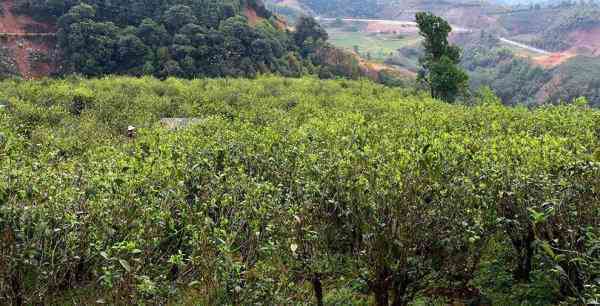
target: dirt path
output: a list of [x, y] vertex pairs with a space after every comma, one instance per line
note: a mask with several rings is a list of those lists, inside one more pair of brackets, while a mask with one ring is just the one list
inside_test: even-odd
[[533, 47], [525, 44], [510, 40], [506, 38], [500, 37], [500, 41], [504, 42], [511, 45], [527, 50], [532, 52], [537, 53], [544, 55], [551, 55], [552, 53], [548, 51]]
[[563, 52], [552, 52], [533, 47], [528, 45], [500, 37], [500, 40], [503, 42], [534, 53], [539, 54], [531, 58], [535, 64], [537, 64], [545, 68], [552, 68], [557, 66], [576, 56], [577, 56], [577, 52], [570, 50]]

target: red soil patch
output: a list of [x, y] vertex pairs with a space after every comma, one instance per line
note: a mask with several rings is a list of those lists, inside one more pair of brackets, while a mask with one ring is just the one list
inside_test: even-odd
[[573, 52], [567, 51], [568, 52], [558, 53], [552, 53], [554, 54], [539, 56], [532, 59], [535, 63], [540, 65], [546, 68], [550, 68], [555, 67], [565, 62], [569, 59], [576, 56], [577, 54]]
[[251, 26], [254, 26], [260, 22], [263, 19], [259, 17], [257, 13], [252, 7], [248, 6], [247, 5], [244, 11], [245, 16], [248, 18], [248, 21]]
[[34, 67], [31, 65], [29, 57], [30, 53], [35, 51], [44, 54], [48, 54], [49, 50], [49, 46], [44, 43], [34, 41], [27, 37], [30, 33], [26, 32], [28, 28], [39, 30], [39, 32], [55, 32], [56, 30], [53, 26], [33, 21], [29, 16], [17, 16], [13, 14], [13, 9], [14, 5], [13, 0], [5, 0], [2, 4], [3, 14], [0, 18], [0, 33], [11, 34], [5, 38], [8, 48], [13, 52], [18, 69], [21, 75], [26, 79], [43, 77], [49, 75], [53, 68], [48, 64], [39, 64]]
[[380, 65], [375, 63], [371, 63], [366, 61], [362, 59], [360, 59], [360, 66], [362, 71], [363, 69], [363, 73], [371, 79], [374, 80], [378, 80], [379, 78], [379, 72], [385, 68]]
[[359, 62], [359, 65], [364, 74], [371, 79], [377, 81], [379, 80], [379, 73], [384, 70], [389, 71], [396, 72], [397, 75], [401, 75], [408, 78], [415, 78], [416, 74], [415, 73], [403, 68], [394, 67], [379, 63], [371, 62], [361, 57], [357, 53], [351, 52], [356, 57]]
[[600, 56], [600, 27], [590, 28], [592, 29], [578, 30], [570, 33], [568, 37], [571, 48], [564, 52], [550, 54], [533, 58], [534, 62], [544, 67], [549, 68], [555, 67], [578, 55]]
[[13, 0], [3, 0], [2, 7], [3, 14], [0, 18], [0, 33], [8, 33], [23, 34], [27, 33], [26, 29], [29, 27], [39, 29], [37, 32], [53, 33], [56, 32], [56, 27], [52, 25], [37, 22], [33, 20], [28, 16], [24, 16], [20, 15], [18, 16], [13, 14], [14, 3]]
[[30, 60], [30, 54], [34, 52], [41, 54], [49, 54], [49, 48], [47, 44], [33, 41], [21, 37], [11, 36], [5, 40], [8, 47], [14, 55], [15, 61], [17, 65], [17, 68], [21, 76], [26, 79], [38, 79], [50, 75], [54, 69], [49, 63], [36, 63], [34, 67]]
[[383, 33], [388, 33], [392, 32], [401, 33], [417, 33], [418, 30], [415, 24], [411, 23], [393, 23], [382, 21], [372, 21], [367, 24], [366, 32]]
[[277, 29], [282, 30], [287, 30], [285, 29], [293, 30], [281, 17], [280, 19], [278, 15], [275, 22]]

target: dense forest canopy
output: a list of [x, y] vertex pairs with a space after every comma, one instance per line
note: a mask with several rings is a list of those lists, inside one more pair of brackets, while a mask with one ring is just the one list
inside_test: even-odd
[[600, 107], [600, 62], [597, 58], [586, 56], [576, 56], [553, 68], [544, 68], [534, 63], [529, 59], [517, 56], [514, 52], [502, 45], [497, 37], [485, 32], [471, 34], [462, 43], [464, 51], [461, 64], [468, 71], [471, 78], [471, 89], [475, 91], [482, 86], [489, 86], [506, 105], [533, 105], [547, 103], [563, 103], [571, 101], [579, 97], [586, 97], [592, 107]]
[[533, 64], [527, 59], [516, 57], [512, 51], [500, 45], [500, 42], [498, 38], [488, 33], [483, 32], [479, 34], [473, 34], [468, 39], [469, 42], [464, 46], [464, 52], [461, 65], [468, 70], [471, 77], [471, 88], [476, 89], [482, 86], [489, 86], [505, 104], [510, 105], [527, 104], [531, 105], [536, 103], [536, 95], [541, 89], [552, 77], [551, 72]]
[[324, 43], [326, 37], [322, 37], [317, 24], [312, 28], [303, 29], [302, 39], [285, 29], [285, 25], [268, 11], [259, 0], [199, 0], [177, 1], [173, 0], [157, 1], [138, 0], [118, 1], [58, 1], [24, 0], [19, 2], [19, 11], [43, 20], [53, 20], [57, 22], [59, 44], [64, 53], [65, 72], [76, 72], [92, 76], [113, 73], [135, 75], [149, 74], [161, 77], [172, 76], [188, 77], [203, 76], [215, 77], [222, 76], [253, 76], [259, 73], [274, 72], [289, 76], [297, 76], [308, 73], [319, 73], [314, 66], [322, 63], [312, 56]]

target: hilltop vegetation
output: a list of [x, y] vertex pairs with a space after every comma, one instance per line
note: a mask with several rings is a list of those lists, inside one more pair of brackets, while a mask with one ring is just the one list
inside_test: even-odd
[[[488, 85], [506, 105], [511, 105], [525, 104], [532, 105], [551, 101], [538, 101], [538, 93], [552, 78], [552, 73], [539, 66], [535, 65], [528, 59], [517, 57], [513, 51], [501, 45], [499, 39], [492, 35], [483, 32], [480, 34], [475, 34], [465, 39], [466, 43], [463, 47], [465, 51], [463, 55], [462, 65], [468, 70], [471, 77], [471, 88], [473, 89]], [[476, 35], [480, 37], [472, 37]]]
[[253, 77], [258, 74], [271, 73], [295, 77], [309, 74], [355, 78], [365, 75], [353, 55], [335, 50], [326, 43], [327, 37], [316, 23], [301, 23], [295, 32], [289, 31], [288, 26], [263, 6], [262, 1], [248, 0], [227, 0], [152, 1], [134, 0], [115, 3], [100, 0], [83, 2], [76, 1], [15, 0], [17, 12], [58, 27], [58, 43], [62, 56], [58, 75], [79, 74], [90, 76], [117, 74], [140, 76], [149, 75], [164, 78], [171, 76], [190, 78], [197, 77], [217, 77], [230, 76]]
[[567, 2], [558, 5], [536, 6], [500, 16], [498, 23], [512, 35], [521, 35], [523, 41], [530, 43], [540, 48], [551, 51], [565, 51], [570, 49], [588, 55], [600, 55], [600, 53], [594, 54], [600, 47], [600, 41], [597, 36], [586, 33], [600, 30], [600, 4], [592, 2]]
[[[290, 67], [288, 58], [296, 48], [286, 33], [277, 29], [275, 20], [268, 20], [271, 16], [267, 10], [256, 2], [199, 0], [182, 3], [175, 1], [148, 2], [144, 1], [130, 1], [114, 4], [104, 1], [93, 1], [82, 4], [78, 1], [66, 2], [33, 1], [22, 1], [18, 11], [43, 19], [57, 20], [59, 28], [59, 43], [64, 53], [66, 72], [75, 72], [93, 76], [114, 73], [139, 75], [146, 74], [161, 76], [194, 76], [198, 75], [215, 76], [236, 75], [251, 76], [257, 73], [271, 71], [287, 74], [300, 73], [304, 68], [296, 58], [294, 67]], [[245, 9], [253, 9], [264, 21], [253, 28], [244, 14]]]
[[[224, 79], [184, 81], [113, 77], [95, 80], [48, 80], [36, 82], [5, 81], [0, 83], [0, 247], [0, 304], [88, 304], [98, 301], [110, 304], [254, 304], [268, 302], [279, 305], [312, 304], [321, 298], [326, 305], [405, 304], [413, 302], [450, 304], [453, 300], [475, 304], [573, 305], [599, 299], [600, 251], [600, 113], [582, 105], [540, 107], [534, 110], [502, 107], [494, 96], [483, 92], [476, 107], [441, 103], [418, 93], [391, 89], [365, 81], [326, 81], [264, 77], [254, 80]], [[196, 117], [195, 124], [176, 132], [164, 129], [158, 122], [163, 117]], [[137, 126], [137, 135], [125, 136], [128, 125]]]
[[535, 105], [547, 103], [563, 103], [571, 101], [579, 97], [584, 97], [589, 101], [591, 106], [600, 107], [600, 62], [597, 58], [585, 56], [576, 56], [555, 67], [542, 67], [531, 58], [520, 56], [510, 49], [502, 45], [498, 39], [488, 33], [482, 32], [463, 38], [461, 44], [465, 51], [462, 58], [462, 66], [468, 70], [471, 78], [471, 89], [476, 90], [482, 86], [489, 86], [501, 99], [506, 105], [515, 105], [520, 104]]
[[[558, 67], [553, 70], [554, 76], [553, 88], [548, 90], [549, 100], [554, 101], [568, 101], [582, 96], [587, 98], [592, 106], [600, 107], [600, 62], [597, 58], [581, 56], [573, 59]], [[555, 84], [561, 84], [558, 86]]]

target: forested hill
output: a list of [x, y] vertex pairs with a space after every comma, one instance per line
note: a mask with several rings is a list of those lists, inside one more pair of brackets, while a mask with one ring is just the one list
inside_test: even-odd
[[[304, 0], [303, 3], [318, 14], [335, 17], [342, 16], [351, 17], [349, 16], [358, 17], [375, 17], [379, 15], [384, 6], [383, 1], [377, 0]], [[388, 4], [395, 1], [387, 1]]]
[[268, 11], [260, 0], [121, 0], [117, 1], [103, 0], [77, 1], [15, 0], [17, 13], [31, 16], [36, 19], [58, 24], [58, 44], [63, 54], [63, 73], [80, 73], [90, 76], [110, 74], [144, 75], [190, 77], [251, 76], [259, 73], [276, 73], [288, 76], [297, 76], [308, 73], [322, 73], [321, 68], [335, 75], [336, 69], [326, 68], [321, 56], [328, 35], [315, 23], [305, 23], [303, 31], [291, 32], [284, 23]]

